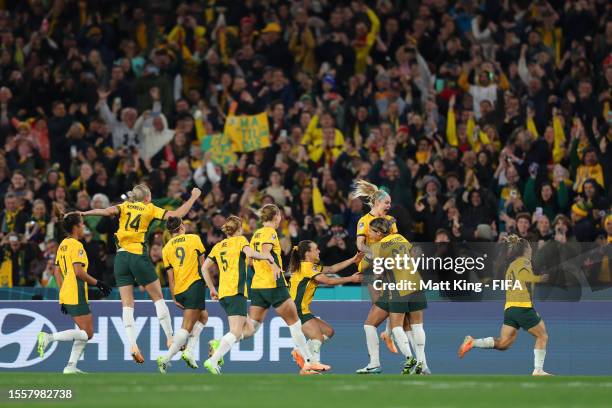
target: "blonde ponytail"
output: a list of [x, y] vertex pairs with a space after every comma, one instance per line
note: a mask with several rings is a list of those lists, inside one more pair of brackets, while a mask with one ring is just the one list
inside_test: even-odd
[[511, 234], [504, 239], [504, 241], [507, 245], [507, 257], [512, 260], [520, 256], [523, 256], [527, 247], [529, 246], [529, 242], [526, 239], [522, 238], [515, 234]]
[[379, 201], [388, 197], [390, 195], [385, 191], [380, 189], [375, 185], [365, 180], [357, 180], [355, 183], [355, 188], [350, 194], [349, 198], [352, 199], [361, 198], [365, 198], [367, 203], [371, 208], [374, 207], [375, 203]]

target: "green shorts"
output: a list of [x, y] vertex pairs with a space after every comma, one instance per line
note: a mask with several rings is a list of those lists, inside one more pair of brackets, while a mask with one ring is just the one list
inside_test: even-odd
[[247, 316], [248, 305], [247, 304], [247, 299], [244, 295], [240, 294], [230, 296], [226, 296], [218, 300], [220, 304], [224, 310], [227, 316]]
[[135, 254], [125, 251], [118, 251], [115, 257], [114, 264], [114, 273], [117, 287], [132, 285], [140, 285], [145, 286], [159, 279], [151, 260], [146, 251], [141, 255]]
[[74, 317], [78, 316], [87, 315], [91, 313], [91, 311], [88, 304], [86, 303], [82, 303], [80, 304], [71, 305], [65, 304], [63, 305], [66, 310], [70, 316]]
[[180, 293], [175, 295], [176, 301], [180, 303], [185, 309], [205, 310], [205, 285], [203, 280], [199, 279], [191, 284], [188, 289]]
[[303, 324], [310, 320], [315, 318], [315, 316], [311, 313], [307, 313], [303, 314], [299, 309], [298, 311], [298, 315], [301, 322]]
[[251, 301], [251, 305], [261, 307], [267, 309], [271, 307], [277, 308], [288, 299], [291, 298], [287, 287], [283, 286], [275, 288], [255, 289], [251, 289], [249, 292], [249, 298]]
[[510, 307], [504, 311], [504, 325], [508, 325], [517, 329], [522, 328], [525, 330], [529, 330], [539, 324], [542, 320], [540, 316], [535, 310], [534, 308], [520, 307]]
[[390, 299], [387, 294], [383, 296], [374, 304], [388, 313], [407, 313], [416, 312], [427, 308], [427, 301], [424, 292], [421, 291], [415, 292], [408, 295]]

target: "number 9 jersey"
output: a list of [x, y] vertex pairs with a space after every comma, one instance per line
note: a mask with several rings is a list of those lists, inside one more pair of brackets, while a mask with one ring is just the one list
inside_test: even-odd
[[150, 223], [156, 219], [163, 220], [166, 210], [157, 207], [151, 203], [131, 202], [125, 202], [116, 206], [119, 211], [119, 226], [116, 234], [119, 248], [131, 253], [139, 255], [143, 253], [145, 245], [145, 236], [149, 228]]
[[177, 295], [187, 290], [196, 281], [202, 279], [199, 261], [201, 256], [205, 250], [202, 242], [199, 236], [194, 234], [184, 234], [176, 236], [168, 241], [162, 250], [162, 254], [164, 267], [173, 269], [175, 282], [174, 289], [174, 294]]

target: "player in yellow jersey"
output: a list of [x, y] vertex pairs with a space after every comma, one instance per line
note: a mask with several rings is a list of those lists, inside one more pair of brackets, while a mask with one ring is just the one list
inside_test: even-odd
[[544, 322], [534, 308], [529, 290], [530, 284], [548, 281], [548, 275], [534, 275], [531, 262], [532, 250], [528, 241], [515, 235], [510, 235], [507, 239], [508, 250], [506, 258], [512, 261], [507, 268], [505, 275], [505, 279], [513, 282], [506, 292], [506, 301], [504, 309], [504, 319], [499, 338], [490, 337], [475, 339], [468, 335], [460, 346], [458, 354], [460, 359], [473, 348], [506, 350], [513, 344], [517, 337], [519, 328], [523, 328], [535, 337], [534, 358], [534, 369], [531, 375], [538, 376], [550, 375], [543, 370], [548, 336]]
[[[204, 259], [204, 246], [199, 236], [195, 234], [185, 234], [185, 227], [180, 218], [176, 217], [169, 217], [166, 226], [172, 237], [165, 245], [162, 251], [163, 264], [167, 271], [170, 290], [174, 301], [183, 311], [183, 317], [182, 326], [177, 332], [167, 354], [157, 359], [158, 370], [165, 374], [171, 358], [192, 340], [192, 345], [197, 343], [197, 337], [189, 337], [197, 321], [207, 321], [208, 315], [205, 309], [205, 284], [200, 272], [200, 266]], [[190, 367], [194, 368], [195, 362], [186, 360]]]
[[167, 347], [171, 346], [173, 334], [170, 313], [164, 300], [159, 280], [145, 246], [145, 237], [151, 222], [157, 219], [164, 220], [170, 217], [177, 217], [181, 218], [187, 214], [202, 192], [196, 188], [192, 190], [190, 198], [174, 211], [167, 211], [156, 206], [151, 203], [151, 192], [146, 185], [140, 184], [127, 193], [127, 201], [104, 209], [95, 209], [79, 213], [83, 216], [119, 216], [119, 226], [116, 235], [118, 248], [114, 263], [114, 272], [123, 307], [122, 318], [127, 337], [131, 345], [131, 353], [134, 360], [138, 363], [143, 363], [144, 359], [137, 345], [134, 324], [134, 297], [133, 292], [135, 284], [143, 286], [148, 293], [154, 303], [158, 319], [167, 339]]
[[[249, 313], [254, 325], [255, 331], [260, 327], [270, 307], [274, 307], [278, 315], [285, 321], [289, 328], [291, 336], [298, 350], [304, 361], [296, 360], [301, 367], [300, 373], [305, 375], [316, 374], [320, 371], [325, 371], [331, 368], [327, 365], [312, 361], [312, 356], [308, 348], [306, 339], [303, 332], [295, 304], [291, 298], [287, 287], [287, 283], [283, 275], [280, 243], [276, 231], [280, 224], [282, 217], [280, 209], [275, 204], [266, 204], [260, 210], [260, 219], [263, 224], [253, 235], [250, 245], [254, 250], [273, 257], [275, 263], [271, 264], [266, 260], [253, 260], [254, 274], [249, 295], [251, 305]], [[294, 359], [298, 355], [294, 353]]]
[[88, 303], [88, 284], [97, 287], [105, 297], [109, 295], [112, 289], [102, 281], [94, 278], [87, 273], [88, 265], [87, 255], [81, 242], [83, 238], [85, 225], [81, 216], [73, 213], [68, 215], [64, 218], [62, 228], [69, 234], [59, 245], [55, 260], [56, 267], [54, 273], [60, 288], [59, 300], [62, 312], [71, 316], [78, 329], [72, 329], [50, 334], [42, 332], [38, 334], [38, 340], [37, 351], [42, 359], [46, 348], [52, 341], [74, 341], [68, 364], [63, 370], [63, 374], [79, 374], [83, 372], [77, 368], [77, 363], [88, 341], [93, 335], [93, 318]]
[[[228, 318], [229, 330], [220, 340], [211, 340], [210, 344], [214, 352], [204, 363], [204, 367], [213, 374], [220, 374], [219, 366], [224, 356], [236, 342], [245, 337], [250, 337], [254, 332], [253, 324], [247, 318], [247, 277], [248, 259], [261, 260], [274, 263], [274, 259], [270, 253], [265, 254], [252, 250], [247, 240], [242, 234], [242, 218], [235, 216], [230, 216], [221, 228], [226, 238], [214, 246], [202, 267], [203, 274], [210, 291], [212, 300], [218, 299]], [[215, 289], [211, 274], [213, 263], [217, 265], [219, 272], [219, 291]]]
[[[425, 357], [425, 333], [423, 327], [423, 311], [428, 307], [424, 292], [419, 289], [421, 278], [420, 273], [408, 265], [394, 265], [390, 268], [383, 268], [376, 272], [378, 286], [384, 283], [398, 283], [407, 286], [400, 289], [394, 288], [385, 288], [382, 294], [371, 309], [365, 324], [376, 327], [387, 317], [390, 323], [393, 339], [406, 359], [402, 374], [429, 374]], [[383, 218], [376, 218], [371, 221], [368, 233], [368, 238], [374, 258], [384, 260], [383, 264], [387, 264], [387, 260], [400, 258], [407, 259], [411, 256], [412, 245], [404, 236], [393, 232], [393, 221]], [[374, 372], [369, 368], [377, 366], [371, 362], [367, 367], [357, 372], [361, 374]], [[410, 338], [414, 334], [413, 346], [416, 354], [416, 360], [410, 349]], [[413, 330], [407, 332], [406, 325], [411, 325]]]
[[358, 264], [365, 254], [359, 252], [351, 258], [331, 266], [320, 266], [320, 252], [316, 242], [305, 240], [294, 246], [290, 255], [289, 270], [291, 274], [290, 283], [290, 294], [296, 305], [299, 318], [302, 324], [302, 329], [308, 340], [309, 349], [315, 362], [320, 361], [320, 349], [323, 343], [333, 337], [334, 329], [327, 322], [313, 315], [310, 310], [310, 305], [314, 297], [318, 284], [333, 285], [338, 285], [361, 282], [363, 275], [358, 273], [348, 277], [336, 278], [327, 276], [326, 274], [333, 274], [353, 264]]
[[[397, 227], [393, 217], [387, 214], [391, 207], [391, 196], [384, 190], [380, 189], [375, 185], [364, 180], [359, 180], [355, 182], [355, 187], [350, 196], [351, 199], [359, 199], [364, 198], [370, 209], [368, 213], [360, 218], [357, 225], [357, 236], [356, 245], [358, 250], [365, 253], [365, 257], [359, 265], [359, 271], [365, 274], [365, 281], [368, 282], [372, 280], [371, 266], [370, 264], [371, 256], [370, 244], [368, 236], [370, 222], [377, 217], [383, 217], [393, 222], [393, 233], [397, 233]], [[379, 355], [377, 335], [376, 329], [369, 325], [364, 325], [364, 330], [366, 334], [366, 342], [368, 346], [368, 351], [375, 364], [379, 360]], [[381, 338], [385, 343], [389, 350], [394, 353], [398, 352], [391, 337], [391, 332], [388, 320], [385, 331], [381, 333]], [[372, 303], [373, 305], [380, 295], [369, 283], [368, 287]]]

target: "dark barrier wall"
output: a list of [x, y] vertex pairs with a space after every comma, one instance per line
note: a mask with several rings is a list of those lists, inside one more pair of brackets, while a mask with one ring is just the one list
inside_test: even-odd
[[[527, 332], [521, 332], [515, 345], [509, 351], [475, 350], [459, 361], [455, 353], [465, 334], [481, 337], [497, 335], [502, 322], [503, 303], [491, 302], [469, 303], [431, 302], [426, 312], [427, 354], [429, 365], [434, 374], [530, 374], [533, 367], [533, 339]], [[576, 303], [542, 303], [536, 306], [547, 325], [550, 337], [545, 369], [554, 374], [598, 375], [612, 374], [612, 305], [608, 302], [583, 302]], [[56, 301], [1, 301], [0, 306], [0, 370], [41, 371], [61, 371], [69, 357], [71, 342], [55, 343], [48, 349], [44, 360], [40, 360], [36, 352], [36, 335], [41, 330], [61, 331], [73, 327], [70, 318], [61, 314]], [[155, 359], [164, 352], [165, 340], [155, 317], [154, 307], [151, 302], [137, 302], [135, 313], [139, 344], [147, 360], [143, 367], [131, 362], [121, 320], [121, 303], [114, 301], [100, 301], [90, 304], [94, 314], [95, 336], [86, 349], [79, 367], [86, 371], [129, 371], [152, 372], [156, 370]], [[363, 322], [370, 306], [366, 301], [318, 301], [313, 304], [313, 312], [331, 323], [336, 331], [336, 336], [322, 347], [322, 361], [332, 365], [335, 373], [350, 373], [366, 364], [368, 360], [363, 329]], [[296, 368], [290, 357], [292, 345], [288, 330], [282, 320], [271, 311], [255, 338], [236, 346], [226, 358], [224, 373], [241, 372], [297, 372]], [[219, 338], [227, 329], [226, 318], [217, 302], [206, 302], [211, 317], [201, 336], [199, 360], [206, 355], [208, 342], [213, 336]], [[398, 355], [391, 354], [381, 343], [381, 359], [385, 373], [400, 373], [403, 359]], [[189, 372], [182, 361], [175, 361], [169, 372]], [[176, 327], [181, 324], [180, 311], [169, 303]]]

